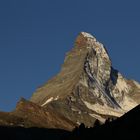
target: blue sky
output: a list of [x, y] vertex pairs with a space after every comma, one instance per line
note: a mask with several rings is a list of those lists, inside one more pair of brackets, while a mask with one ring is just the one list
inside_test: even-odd
[[100, 41], [105, 45], [113, 62], [113, 66], [119, 70], [124, 75], [128, 78], [134, 79], [140, 81], [139, 73], [140, 73], [140, 34], [140, 7], [139, 9], [140, 1], [138, 0], [1, 0], [0, 3], [0, 110], [9, 111], [13, 110], [16, 105], [16, 102], [22, 97], [29, 99], [36, 88], [43, 84], [54, 75], [59, 72], [61, 65], [63, 64], [65, 53], [72, 48], [76, 37], [79, 32], [84, 31], [91, 33]]

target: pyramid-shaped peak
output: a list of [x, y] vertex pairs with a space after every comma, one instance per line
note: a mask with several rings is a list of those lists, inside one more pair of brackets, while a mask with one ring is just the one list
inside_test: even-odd
[[85, 32], [81, 32], [80, 35], [81, 33], [84, 37], [91, 38], [95, 39], [95, 38], [92, 34]]
[[[129, 96], [134, 91], [136, 86], [131, 81], [130, 85], [127, 80], [116, 70], [113, 69], [109, 56], [103, 44], [97, 41], [91, 34], [84, 32], [80, 32], [76, 38], [74, 46], [71, 51], [67, 53], [64, 63], [59, 74], [50, 80], [44, 85], [38, 89], [36, 91], [31, 98], [32, 102], [36, 103], [46, 109], [50, 107], [55, 111], [60, 113], [75, 123], [79, 124], [84, 122], [86, 126], [93, 126], [95, 119], [99, 120], [103, 123], [105, 122], [106, 118], [111, 117], [120, 117], [129, 110], [133, 108], [138, 105], [139, 101], [137, 100], [138, 94], [132, 96], [134, 97]], [[137, 93], [139, 93], [138, 88], [137, 89]]]
[[89, 44], [89, 45], [92, 44], [97, 43], [97, 41], [95, 37], [91, 34], [86, 32], [80, 32], [77, 37], [75, 41], [75, 45], [79, 47], [86, 46]]

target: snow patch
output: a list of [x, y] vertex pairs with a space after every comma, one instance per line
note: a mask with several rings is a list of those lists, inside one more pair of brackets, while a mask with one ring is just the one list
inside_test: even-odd
[[124, 101], [120, 103], [121, 107], [126, 111], [124, 112], [127, 112], [132, 109], [138, 105], [134, 100], [126, 96], [125, 96], [123, 100]]
[[115, 109], [110, 107], [106, 105], [104, 105], [104, 106], [97, 103], [98, 104], [92, 104], [86, 101], [83, 101], [84, 103], [87, 107], [88, 108], [100, 114], [105, 115], [110, 115], [118, 117], [122, 116], [125, 112], [123, 110], [119, 109]]
[[133, 80], [133, 82], [140, 90], [140, 84], [137, 82]]
[[74, 108], [71, 108], [72, 111], [76, 112], [79, 111]]
[[81, 33], [84, 37], [91, 38], [95, 39], [96, 42], [95, 36], [94, 38], [91, 34], [85, 32], [81, 32]]
[[76, 122], [79, 126], [81, 123], [77, 121], [78, 122]]
[[59, 96], [58, 96], [53, 100], [58, 100], [59, 98]]
[[100, 116], [101, 115], [93, 114], [89, 114], [90, 116], [95, 118], [99, 120], [100, 122], [105, 123], [106, 119]]
[[54, 100], [55, 101], [59, 99], [59, 96], [55, 97], [57, 98], [51, 97], [47, 100], [45, 100], [47, 101], [40, 106], [44, 106], [50, 102]]
[[118, 74], [118, 77], [116, 87], [119, 91], [121, 93], [123, 91], [128, 92], [129, 91], [129, 87], [126, 82], [123, 78], [121, 74]]
[[40, 106], [44, 106], [55, 99], [53, 97], [52, 98], [51, 96], [45, 103]]

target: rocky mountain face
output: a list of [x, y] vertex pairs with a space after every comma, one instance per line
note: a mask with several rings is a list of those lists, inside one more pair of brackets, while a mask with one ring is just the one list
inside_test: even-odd
[[103, 123], [105, 122], [107, 118], [115, 118], [121, 116], [136, 106], [140, 103], [140, 84], [133, 80], [129, 80], [123, 77], [121, 73], [113, 68], [112, 64], [106, 49], [105, 49], [104, 45], [98, 42], [95, 37], [90, 34], [83, 32], [81, 32], [76, 39], [74, 47], [71, 51], [67, 53], [64, 63], [60, 72], [56, 76], [51, 79], [45, 84], [42, 87], [38, 88], [31, 98], [31, 102], [38, 105], [43, 112], [49, 109], [56, 113], [56, 114], [60, 114], [66, 118], [67, 122], [71, 122], [74, 124], [78, 125], [82, 123], [89, 127], [93, 125], [96, 119]]
[[19, 127], [30, 128], [34, 127], [39, 128], [43, 128], [60, 129], [69, 130], [69, 131], [75, 128], [76, 124], [66, 118], [59, 113], [56, 113], [55, 111], [50, 108], [45, 109], [36, 104], [26, 100], [22, 98], [17, 104], [16, 108], [14, 111], [6, 113], [4, 112], [0, 112], [0, 126], [9, 127]]
[[30, 128], [29, 131], [33, 131], [31, 127], [42, 128], [53, 129], [62, 129], [70, 131], [76, 127], [83, 123], [88, 127], [92, 127], [97, 120], [98, 119], [102, 124], [109, 118], [115, 119], [120, 117], [140, 103], [140, 84], [133, 80], [129, 80], [123, 77], [119, 71], [115, 70], [112, 66], [111, 61], [107, 52], [104, 46], [100, 43], [91, 35], [82, 31], [77, 37], [75, 42], [74, 47], [71, 51], [67, 53], [64, 63], [60, 72], [54, 77], [41, 87], [37, 89], [29, 101], [22, 98], [17, 104], [16, 109], [11, 112], [0, 112], [0, 129], [2, 125], [3, 126], [1, 130], [5, 130], [6, 133], [8, 127], [9, 132], [13, 131], [14, 132], [22, 130], [18, 127], [26, 128]]

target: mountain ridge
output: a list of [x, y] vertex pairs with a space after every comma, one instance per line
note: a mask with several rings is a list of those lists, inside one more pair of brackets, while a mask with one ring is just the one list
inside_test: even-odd
[[130, 110], [137, 106], [140, 102], [140, 84], [133, 80], [129, 80], [123, 77], [123, 75], [117, 70], [112, 67], [112, 63], [109, 56], [107, 51], [103, 44], [97, 41], [97, 39], [90, 34], [85, 32], [81, 32], [77, 37], [75, 41], [74, 46], [66, 55], [64, 62], [61, 69], [59, 73], [51, 79], [45, 84], [36, 90], [29, 101], [22, 99], [18, 102], [15, 110], [11, 112], [7, 113], [0, 113], [0, 125], [13, 126], [32, 127], [55, 128], [63, 129], [68, 130], [72, 130], [76, 127], [83, 123], [84, 123], [86, 127], [93, 127], [96, 121], [99, 120], [102, 124], [106, 122], [109, 118], [114, 119], [122, 116]]
[[[36, 91], [31, 98], [31, 101], [35, 102], [43, 107], [52, 106], [58, 107], [61, 113], [68, 118], [73, 121], [79, 123], [84, 123], [88, 126], [92, 125], [97, 118], [103, 123], [106, 119], [106, 117], [102, 117], [102, 115], [119, 117], [136, 106], [140, 103], [137, 98], [131, 98], [130, 93], [133, 91], [130, 91], [133, 87], [132, 84], [136, 85], [135, 81], [128, 80], [123, 77], [120, 72], [116, 70], [112, 67], [112, 63], [109, 56], [107, 51], [103, 44], [97, 41], [95, 37], [90, 34], [85, 32], [81, 32], [77, 37], [75, 42], [74, 47], [71, 51], [67, 53], [64, 63], [60, 72], [43, 86]], [[135, 88], [138, 92], [136, 96], [140, 97], [139, 92], [139, 86], [135, 86]], [[67, 110], [63, 110], [62, 108], [63, 107]], [[84, 115], [81, 117], [80, 115]], [[74, 119], [77, 118], [77, 120]]]
[[23, 98], [21, 98], [19, 102], [18, 102], [15, 110], [11, 112], [0, 112], [0, 126], [13, 127], [19, 127], [30, 128], [35, 127], [42, 128], [46, 128], [57, 129], [55, 128], [68, 130], [70, 131], [74, 129], [76, 125], [76, 124], [72, 122], [63, 116], [59, 113], [54, 112], [51, 108], [49, 108], [45, 109], [38, 105]]

